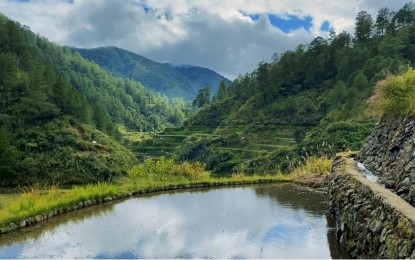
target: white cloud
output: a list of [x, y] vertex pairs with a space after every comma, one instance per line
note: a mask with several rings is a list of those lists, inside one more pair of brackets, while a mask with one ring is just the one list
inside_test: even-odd
[[[77, 0], [73, 2], [53, 0], [34, 0], [27, 2], [19, 2], [15, 0], [1, 0], [0, 10], [9, 17], [31, 27], [35, 31], [57, 43], [79, 47], [94, 47], [112, 45], [130, 50], [158, 61], [199, 65], [213, 69], [231, 78], [243, 73], [252, 71], [260, 61], [269, 60], [274, 53], [280, 53], [301, 43], [306, 44], [318, 35], [325, 35], [319, 29], [326, 20], [339, 32], [343, 30], [353, 32], [355, 15], [361, 10], [366, 10], [374, 15], [380, 7], [388, 7], [395, 10], [403, 6], [406, 0], [391, 1], [387, 0], [352, 0], [348, 1], [318, 0], [311, 1], [299, 0], [211, 0], [207, 1], [197, 0], [133, 0], [127, 1], [105, 0]], [[245, 14], [261, 14], [270, 13], [282, 16], [287, 15], [295, 15], [299, 17], [311, 16], [314, 24], [309, 32], [302, 28], [287, 34], [269, 24], [265, 17], [255, 22]], [[151, 10], [145, 12], [144, 7]]]

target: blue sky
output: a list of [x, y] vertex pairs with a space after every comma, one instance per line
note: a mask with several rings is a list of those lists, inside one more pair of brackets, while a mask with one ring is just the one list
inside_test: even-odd
[[[271, 25], [279, 29], [285, 33], [289, 33], [298, 29], [303, 28], [308, 31], [310, 32], [312, 25], [313, 18], [311, 16], [307, 16], [303, 18], [292, 15], [284, 16], [280, 16], [272, 14], [261, 14], [263, 15], [267, 15], [267, 16], [270, 21]], [[330, 26], [329, 22], [327, 22], [321, 28], [322, 32], [326, 32], [329, 30]], [[249, 16], [252, 20], [256, 21], [260, 18], [260, 14], [256, 14], [254, 15], [249, 15]]]
[[347, 1], [333, 0], [257, 0], [253, 1], [239, 0], [67, 0], [0, 0], [0, 11], [10, 18], [30, 27], [33, 31], [42, 35], [59, 44], [88, 48], [103, 46], [115, 46], [129, 50], [160, 62], [169, 62], [177, 64], [191, 64], [210, 68], [232, 79], [241, 74], [253, 71], [260, 61], [270, 61], [273, 55], [294, 48], [299, 44], [307, 44], [318, 36], [327, 37], [331, 26], [339, 33], [344, 30], [353, 34], [356, 14], [363, 9], [375, 16], [379, 8], [384, 7], [396, 10], [403, 6], [408, 0], [351, 0]]

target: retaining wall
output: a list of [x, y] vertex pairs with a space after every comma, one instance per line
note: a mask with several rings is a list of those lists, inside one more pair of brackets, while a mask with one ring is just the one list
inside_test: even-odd
[[365, 178], [359, 171], [354, 160], [344, 157], [340, 157], [335, 160], [329, 183], [329, 202], [330, 210], [334, 217], [336, 224], [336, 235], [340, 242], [353, 257], [366, 258], [415, 258], [415, 209], [409, 204], [397, 195], [384, 187]]

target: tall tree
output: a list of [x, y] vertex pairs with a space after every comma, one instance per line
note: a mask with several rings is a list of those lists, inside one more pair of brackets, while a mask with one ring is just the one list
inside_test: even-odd
[[225, 80], [222, 80], [220, 83], [218, 90], [218, 91], [215, 97], [215, 101], [220, 101], [226, 99], [229, 95], [228, 91], [228, 87]]
[[415, 5], [412, 3], [406, 3], [395, 15], [393, 19], [393, 20], [396, 24], [399, 27], [397, 28], [412, 24], [414, 21], [415, 23]]
[[366, 41], [372, 36], [373, 24], [373, 20], [372, 16], [365, 11], [360, 11], [357, 16], [356, 19], [355, 36], [357, 40], [362, 42]]
[[376, 26], [376, 35], [381, 36], [379, 35], [384, 35], [384, 34], [386, 31], [390, 22], [390, 15], [391, 13], [389, 9], [387, 8], [383, 8], [379, 9], [376, 19], [375, 28]]
[[211, 90], [210, 86], [208, 86], [199, 90], [197, 95], [194, 101], [193, 102], [193, 107], [198, 108], [203, 107], [210, 104], [210, 94]]

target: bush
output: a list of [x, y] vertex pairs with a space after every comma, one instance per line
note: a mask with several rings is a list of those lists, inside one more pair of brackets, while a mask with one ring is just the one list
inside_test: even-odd
[[415, 69], [410, 69], [406, 72], [397, 76], [390, 75], [384, 80], [377, 83], [375, 94], [370, 98], [369, 102], [372, 112], [376, 115], [385, 116], [383, 115], [402, 116], [415, 115]]
[[181, 180], [185, 179], [190, 181], [203, 179], [209, 177], [209, 173], [205, 169], [203, 164], [198, 162], [194, 163], [184, 162], [179, 164], [175, 164], [174, 160], [161, 157], [160, 159], [148, 158], [144, 162], [134, 166], [131, 170], [128, 171], [129, 176], [135, 181], [143, 179], [147, 180], [158, 181], [174, 181]]
[[297, 128], [296, 130], [295, 128], [294, 134], [294, 138], [297, 143], [301, 143], [304, 139], [306, 135], [306, 131], [302, 128]]
[[311, 131], [309, 135], [301, 144], [299, 150], [299, 154], [305, 157], [312, 155], [313, 156], [332, 156], [338, 152], [349, 150], [359, 150], [367, 137], [372, 131], [374, 127], [374, 123], [362, 123], [341, 121], [329, 124], [322, 123]]

